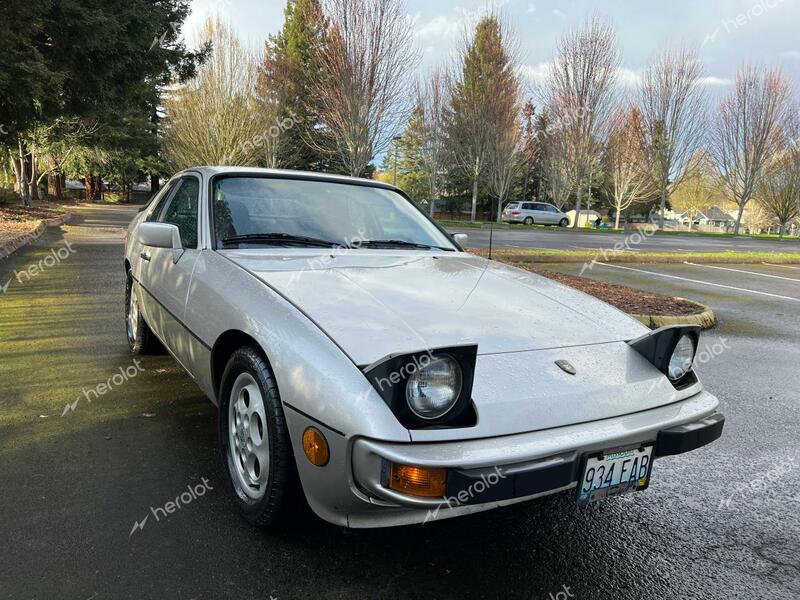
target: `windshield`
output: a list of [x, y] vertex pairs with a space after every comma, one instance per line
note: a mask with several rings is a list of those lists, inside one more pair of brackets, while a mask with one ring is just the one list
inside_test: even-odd
[[213, 210], [217, 246], [280, 244], [292, 243], [296, 245], [336, 245], [356, 247], [379, 247], [374, 244], [400, 249], [431, 248], [456, 249], [450, 240], [417, 210], [406, 198], [391, 190], [376, 187], [321, 181], [236, 176], [216, 178], [213, 185]]

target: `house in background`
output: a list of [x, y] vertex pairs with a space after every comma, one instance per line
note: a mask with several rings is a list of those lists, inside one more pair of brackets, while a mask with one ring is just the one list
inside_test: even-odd
[[[695, 214], [691, 226], [703, 231], [726, 232], [733, 228], [736, 218], [716, 205], [705, 209]], [[690, 225], [690, 216], [686, 213], [675, 214], [675, 221], [688, 229]]]

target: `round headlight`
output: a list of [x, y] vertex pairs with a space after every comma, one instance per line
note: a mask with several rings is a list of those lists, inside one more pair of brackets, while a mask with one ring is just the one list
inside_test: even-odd
[[418, 368], [416, 372], [409, 377], [406, 387], [406, 400], [411, 411], [419, 418], [428, 420], [440, 418], [453, 408], [457, 401], [461, 392], [462, 384], [462, 375], [460, 366], [455, 359], [448, 355], [442, 355], [434, 358]]
[[679, 380], [691, 370], [695, 353], [695, 347], [693, 339], [687, 335], [683, 335], [680, 339], [673, 352], [668, 365], [668, 377], [673, 381]]

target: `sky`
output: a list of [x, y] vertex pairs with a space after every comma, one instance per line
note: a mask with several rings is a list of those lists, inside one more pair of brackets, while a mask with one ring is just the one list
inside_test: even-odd
[[[560, 36], [583, 23], [588, 15], [596, 14], [610, 19], [615, 26], [623, 58], [618, 81], [633, 88], [653, 53], [674, 43], [688, 43], [698, 47], [705, 68], [705, 83], [713, 95], [720, 95], [730, 86], [738, 66], [745, 62], [767, 65], [781, 64], [797, 88], [800, 81], [800, 0], [596, 0], [571, 0], [405, 0], [405, 5], [415, 29], [415, 42], [421, 52], [420, 77], [430, 68], [448, 63], [462, 28], [490, 10], [502, 15], [510, 25], [518, 40], [521, 70], [533, 93], [537, 83], [541, 82]], [[186, 22], [184, 32], [189, 42], [195, 39], [199, 27], [208, 16], [218, 14], [232, 24], [242, 39], [259, 49], [268, 35], [280, 30], [286, 0], [192, 0], [192, 13]]]

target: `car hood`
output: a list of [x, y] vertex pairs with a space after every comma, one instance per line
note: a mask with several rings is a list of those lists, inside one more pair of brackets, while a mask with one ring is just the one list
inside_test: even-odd
[[274, 253], [255, 250], [227, 250], [223, 253], [286, 298], [324, 330], [358, 366], [366, 366], [389, 355], [460, 345], [477, 344], [479, 355], [516, 352], [629, 340], [649, 331], [643, 325], [616, 309], [585, 294], [538, 275], [465, 253], [393, 252], [362, 250], [341, 254], [323, 254], [303, 250]]

